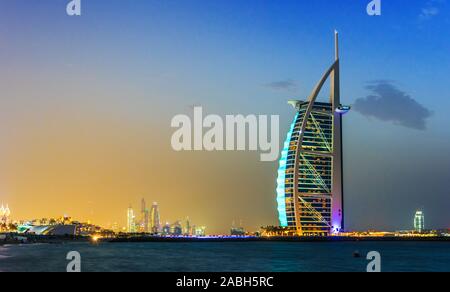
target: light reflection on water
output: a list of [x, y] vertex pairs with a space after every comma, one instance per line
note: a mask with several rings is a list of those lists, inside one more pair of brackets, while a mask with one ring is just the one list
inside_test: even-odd
[[[198, 243], [104, 243], [97, 245], [79, 243], [27, 245], [0, 247], [0, 271], [65, 271], [67, 263], [66, 256], [69, 251], [77, 251], [81, 253], [82, 271], [158, 271], [197, 272], [201, 271], [234, 272], [254, 271], [258, 272], [323, 271], [365, 271], [368, 262], [364, 256], [370, 251], [379, 251], [382, 256], [382, 271], [450, 271], [450, 243], [438, 242], [335, 242], [309, 243], [267, 242], [217, 243], [203, 242]], [[363, 257], [357, 259], [352, 256], [355, 251], [359, 251]]]

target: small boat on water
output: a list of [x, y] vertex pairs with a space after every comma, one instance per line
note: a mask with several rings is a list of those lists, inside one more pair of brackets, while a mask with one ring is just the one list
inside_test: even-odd
[[354, 251], [353, 253], [353, 257], [356, 258], [361, 258], [361, 255], [359, 251]]

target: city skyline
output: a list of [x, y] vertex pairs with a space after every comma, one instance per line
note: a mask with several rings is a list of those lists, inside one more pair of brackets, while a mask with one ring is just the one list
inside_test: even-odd
[[124, 213], [130, 202], [139, 202], [143, 195], [164, 207], [164, 217], [176, 219], [189, 215], [193, 222], [204, 222], [212, 233], [227, 233], [233, 218], [242, 218], [248, 231], [279, 223], [275, 196], [277, 163], [261, 163], [256, 153], [242, 152], [174, 152], [170, 147], [170, 119], [177, 114], [191, 114], [191, 106], [198, 103], [208, 112], [220, 114], [280, 114], [280, 142], [284, 140], [292, 121], [292, 109], [284, 102], [289, 99], [305, 99], [317, 80], [329, 66], [329, 56], [333, 53], [330, 33], [337, 28], [344, 40], [341, 44], [341, 98], [354, 109], [344, 120], [344, 168], [346, 229], [359, 230], [374, 228], [385, 230], [410, 228], [412, 211], [420, 209], [427, 215], [427, 226], [446, 229], [450, 223], [449, 213], [450, 134], [448, 109], [450, 105], [446, 68], [450, 67], [450, 40], [448, 0], [433, 4], [440, 13], [423, 17], [424, 3], [395, 0], [383, 1], [383, 16], [373, 18], [366, 15], [366, 3], [356, 4], [352, 1], [284, 1], [277, 3], [229, 0], [208, 3], [192, 0], [180, 2], [154, 1], [110, 1], [106, 7], [100, 0], [86, 1], [83, 16], [73, 19], [65, 14], [65, 2], [16, 0], [0, 2], [0, 86], [2, 90], [0, 125], [0, 161], [0, 201], [8, 202], [15, 218], [57, 217], [66, 214], [104, 226], [113, 221], [125, 227]]
[[[126, 226], [119, 226], [117, 222], [109, 223], [106, 226], [98, 225], [90, 220], [85, 221], [77, 219], [67, 214], [56, 217], [50, 217], [46, 216], [37, 218], [13, 218], [8, 204], [2, 204], [0, 208], [0, 232], [8, 232], [8, 228], [12, 226], [20, 232], [40, 233], [48, 230], [53, 231], [58, 230], [62, 232], [70, 229], [64, 229], [63, 225], [78, 226], [80, 232], [93, 236], [99, 236], [98, 234], [103, 233], [109, 236], [118, 235], [122, 233], [144, 234], [158, 236], [206, 236], [226, 236], [228, 233], [206, 233], [206, 226], [193, 224], [188, 215], [184, 221], [179, 219], [172, 221], [160, 221], [158, 203], [153, 201], [151, 212], [151, 226], [148, 231], [142, 230], [142, 220], [137, 220], [131, 204], [126, 211]], [[425, 226], [425, 216], [423, 210], [416, 210], [414, 214], [414, 219], [411, 226], [403, 230], [398, 229], [394, 230], [382, 230], [374, 228], [367, 230], [343, 230], [339, 233], [332, 230], [327, 235], [340, 236], [359, 236], [363, 235], [368, 236], [386, 236], [396, 234], [399, 236], [437, 236], [438, 232], [444, 233], [446, 229]], [[272, 226], [263, 226], [257, 230], [246, 230], [243, 226], [242, 220], [239, 220], [239, 227], [236, 226], [236, 221], [232, 220], [230, 232], [232, 236], [259, 236], [261, 233], [266, 236], [275, 230], [282, 231], [285, 227], [289, 228], [293, 227], [292, 225]], [[296, 235], [305, 236], [319, 236], [321, 232], [316, 233], [300, 232]], [[289, 235], [295, 234], [295, 228], [290, 230]]]

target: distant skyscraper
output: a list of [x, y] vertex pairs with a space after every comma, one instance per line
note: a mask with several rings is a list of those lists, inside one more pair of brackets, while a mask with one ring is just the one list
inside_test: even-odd
[[423, 232], [425, 228], [424, 215], [423, 211], [417, 211], [414, 218], [414, 228], [416, 232]]
[[189, 217], [186, 218], [186, 223], [185, 234], [188, 235], [192, 235], [191, 225]]
[[141, 201], [141, 212], [140, 231], [143, 232], [148, 232], [150, 231], [149, 224], [149, 212], [147, 208], [146, 207], [146, 203], [144, 197]]
[[165, 235], [170, 235], [172, 231], [171, 232], [171, 227], [169, 222], [165, 222], [167, 223], [163, 226], [162, 230], [162, 234]]
[[134, 233], [136, 232], [136, 228], [135, 219], [134, 211], [131, 206], [127, 209], [127, 232], [130, 233]]
[[[297, 112], [288, 134], [281, 155], [278, 172], [277, 187], [277, 200], [280, 225], [295, 230], [296, 234], [304, 236], [322, 236], [341, 231], [344, 226], [343, 183], [342, 140], [342, 116], [351, 108], [341, 105], [340, 98], [338, 36], [336, 31], [335, 36], [335, 61], [322, 77], [306, 101], [295, 100], [290, 102], [295, 108]], [[327, 79], [331, 82], [330, 89], [329, 102], [316, 102], [318, 96]]]
[[180, 221], [176, 221], [174, 225], [173, 226], [172, 230], [172, 234], [175, 235], [179, 236], [183, 234], [183, 230], [182, 225]]
[[10, 220], [10, 217], [11, 213], [9, 208], [7, 204], [5, 208], [3, 204], [2, 203], [0, 210], [0, 224], [8, 224]]
[[150, 215], [151, 232], [154, 233], [159, 233], [161, 230], [160, 216], [159, 212], [158, 203], [156, 202], [154, 202], [151, 208]]
[[201, 227], [196, 227], [195, 230], [194, 235], [199, 236], [205, 236], [206, 234], [206, 227], [204, 226], [199, 226]]
[[114, 222], [111, 227], [112, 231], [115, 232], [119, 232], [120, 230], [119, 226], [117, 222]]

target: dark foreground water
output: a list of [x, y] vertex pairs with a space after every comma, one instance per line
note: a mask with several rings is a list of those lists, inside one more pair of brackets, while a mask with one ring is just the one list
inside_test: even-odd
[[[9, 246], [0, 247], [0, 271], [66, 271], [67, 260], [66, 256], [69, 251], [78, 251], [81, 255], [81, 263], [82, 271], [142, 271], [207, 272], [211, 271], [224, 272], [241, 272], [250, 271], [273, 272], [287, 272], [298, 271], [302, 272], [317, 271], [365, 271], [368, 261], [364, 258], [369, 251], [377, 251], [381, 253], [382, 259], [382, 271], [450, 271], [450, 243], [446, 242], [356, 242], [300, 243], [266, 242], [219, 243], [206, 243], [104, 243], [96, 246], [86, 243], [53, 244]], [[353, 253], [357, 250], [361, 253], [362, 258], [354, 258]]]

